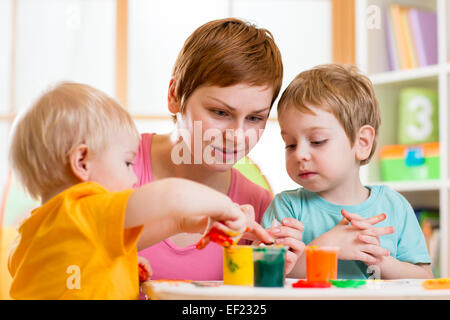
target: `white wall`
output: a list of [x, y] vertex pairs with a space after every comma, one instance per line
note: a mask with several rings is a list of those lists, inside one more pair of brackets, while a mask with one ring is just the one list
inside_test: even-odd
[[[132, 114], [167, 115], [166, 96], [173, 64], [186, 38], [200, 25], [210, 20], [233, 16], [252, 22], [271, 31], [281, 51], [285, 68], [285, 73], [282, 90], [301, 71], [318, 64], [331, 62], [331, 8], [328, 0], [167, 0], [129, 0], [128, 103]], [[80, 81], [90, 84], [114, 96], [115, 72], [115, 38], [116, 0], [17, 0], [16, 69], [14, 100], [16, 112], [26, 110], [42, 91], [50, 85], [62, 80]], [[295, 186], [286, 175], [284, 167], [284, 151], [277, 122], [270, 121], [260, 142], [250, 155], [265, 173], [275, 192]], [[5, 115], [9, 111], [10, 92], [11, 34], [12, 0], [0, 0], [0, 115]], [[7, 172], [6, 151], [9, 125], [4, 116], [0, 122], [0, 188], [3, 187]], [[168, 132], [172, 126], [171, 120], [144, 121], [137, 120], [138, 127], [141, 132]], [[272, 112], [272, 117], [276, 117], [276, 113]]]
[[[154, 3], [149, 1], [139, 0], [131, 2], [130, 15], [129, 98], [129, 107], [132, 113], [167, 115], [167, 90], [174, 62], [186, 38], [200, 25], [210, 20], [231, 16], [246, 20], [269, 30], [273, 35], [282, 55], [284, 67], [283, 90], [298, 73], [316, 65], [331, 62], [331, 8], [328, 0], [250, 0], [216, 1], [198, 0], [188, 2], [181, 0]], [[262, 170], [275, 192], [297, 187], [286, 174], [284, 163], [284, 147], [277, 122], [269, 121], [263, 137], [249, 155]], [[166, 132], [172, 127], [171, 120], [159, 121], [139, 121], [140, 132], [157, 132], [160, 127]], [[271, 113], [271, 117], [276, 117], [276, 101]]]

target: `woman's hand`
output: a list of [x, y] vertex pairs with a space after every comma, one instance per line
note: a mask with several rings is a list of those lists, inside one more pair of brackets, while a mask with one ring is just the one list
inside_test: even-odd
[[247, 217], [248, 221], [248, 230], [243, 236], [244, 239], [252, 240], [257, 242], [261, 242], [267, 244], [274, 243], [274, 238], [269, 234], [267, 230], [263, 228], [260, 224], [255, 221], [255, 217], [254, 208], [250, 205], [241, 205], [240, 208], [244, 213]]

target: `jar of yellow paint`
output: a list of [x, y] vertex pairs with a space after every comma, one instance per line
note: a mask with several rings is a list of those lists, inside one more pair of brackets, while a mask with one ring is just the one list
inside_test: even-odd
[[254, 279], [254, 270], [253, 257], [252, 246], [238, 245], [232, 245], [234, 246], [224, 247], [223, 250], [223, 279], [225, 285], [245, 285], [252, 286]]

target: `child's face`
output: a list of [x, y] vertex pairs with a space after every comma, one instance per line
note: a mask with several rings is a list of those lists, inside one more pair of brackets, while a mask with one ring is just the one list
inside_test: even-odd
[[93, 157], [88, 163], [89, 167], [89, 181], [94, 181], [99, 183], [110, 191], [120, 191], [132, 188], [137, 182], [137, 178], [133, 170], [133, 162], [137, 153], [138, 149], [139, 140], [134, 136], [124, 130], [125, 131], [119, 132], [112, 137], [109, 144], [104, 151]]
[[296, 183], [311, 191], [320, 193], [332, 190], [340, 186], [345, 185], [345, 181], [358, 175], [359, 163], [356, 159], [355, 150], [341, 125], [335, 117], [330, 113], [314, 107], [310, 108], [316, 115], [300, 112], [294, 106], [289, 106], [282, 114], [279, 120], [282, 135], [286, 148], [286, 168], [289, 175]]
[[[248, 154], [259, 140], [265, 127], [269, 113], [273, 92], [272, 88], [251, 86], [244, 84], [240, 84], [227, 87], [207, 86], [200, 87], [194, 91], [187, 101], [178, 127], [189, 133], [191, 141], [188, 141], [192, 157], [197, 153], [197, 159], [201, 158], [202, 165], [217, 171], [224, 171], [230, 168], [241, 158]], [[214, 163], [208, 163], [206, 157], [213, 155]], [[198, 128], [201, 124], [201, 132]], [[211, 139], [212, 135], [216, 138]]]

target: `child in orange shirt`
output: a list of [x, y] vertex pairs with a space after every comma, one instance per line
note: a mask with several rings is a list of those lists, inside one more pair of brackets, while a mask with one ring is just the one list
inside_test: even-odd
[[10, 159], [16, 174], [32, 197], [41, 198], [42, 206], [34, 210], [28, 218], [21, 224], [17, 243], [13, 246], [8, 265], [13, 280], [9, 295], [16, 299], [137, 299], [139, 294], [137, 249], [147, 247], [179, 232], [203, 232], [210, 219], [224, 221], [225, 226], [236, 231], [241, 231], [248, 227], [262, 240], [269, 242], [273, 240], [262, 227], [250, 219], [251, 213], [248, 206], [239, 207], [226, 196], [210, 188], [191, 181], [175, 178], [165, 179], [132, 189], [137, 180], [132, 168], [139, 142], [139, 135], [129, 114], [115, 101], [103, 93], [89, 86], [75, 83], [63, 83], [45, 93], [16, 123], [11, 145]]

